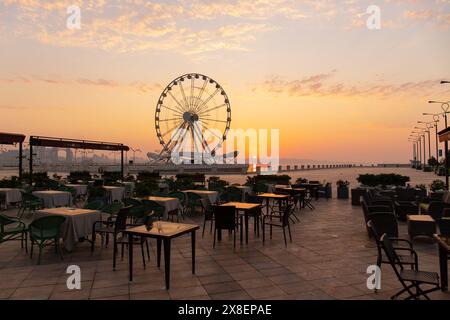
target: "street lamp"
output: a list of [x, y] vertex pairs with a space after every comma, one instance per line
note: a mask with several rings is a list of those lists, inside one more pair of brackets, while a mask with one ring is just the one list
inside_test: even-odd
[[[446, 186], [447, 191], [449, 188], [449, 177], [448, 173], [449, 167], [448, 148], [448, 142], [447, 139], [444, 143], [445, 161], [445, 168]], [[447, 115], [449, 112], [450, 104], [449, 106], [450, 101], [445, 102], [441, 102], [432, 100], [427, 102], [431, 104], [437, 104], [435, 103], [441, 104], [441, 109], [443, 110], [442, 114], [444, 118], [445, 122], [445, 130], [447, 127]], [[441, 81], [441, 83], [449, 83], [446, 81]]]
[[441, 114], [435, 114], [423, 113], [423, 115], [432, 115], [433, 117], [433, 122], [428, 122], [430, 123], [434, 123], [435, 133], [435, 138], [436, 156], [436, 160], [439, 160], [439, 152], [438, 135], [438, 129], [439, 115]]
[[[425, 131], [427, 134], [428, 132], [428, 141], [430, 145], [430, 133], [428, 129], [427, 128], [419, 127], [415, 126], [414, 129], [418, 129], [421, 130], [421, 134], [423, 135], [423, 145], [424, 159], [423, 157], [424, 171], [427, 164], [426, 147]], [[430, 154], [429, 155], [430, 157]]]
[[[412, 131], [413, 134], [417, 134], [418, 139], [419, 143], [419, 149], [418, 147], [419, 153], [419, 159], [421, 164], [422, 164], [422, 158], [425, 162], [425, 142], [424, 133], [421, 131]], [[423, 141], [424, 148], [423, 149], [424, 154], [423, 155], [423, 159], [422, 156], [422, 137], [424, 138]]]
[[[430, 131], [435, 125], [431, 122], [418, 121], [418, 123], [423, 124], [425, 124], [427, 129], [428, 137], [428, 144], [429, 158], [431, 158], [431, 146], [430, 135]], [[437, 134], [437, 130], [436, 128], [436, 132]], [[436, 152], [437, 154], [437, 151]], [[437, 161], [437, 158], [436, 159]]]
[[137, 152], [142, 152], [142, 150], [138, 149], [134, 149], [130, 147], [131, 151], [132, 149], [133, 155], [133, 161], [134, 165], [136, 163], [135, 158], [136, 151]]

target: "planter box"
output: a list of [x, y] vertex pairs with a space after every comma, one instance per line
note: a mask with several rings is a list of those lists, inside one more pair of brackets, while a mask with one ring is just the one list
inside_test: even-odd
[[340, 199], [348, 199], [349, 197], [349, 190], [348, 186], [340, 186], [342, 187], [337, 187], [337, 198]]

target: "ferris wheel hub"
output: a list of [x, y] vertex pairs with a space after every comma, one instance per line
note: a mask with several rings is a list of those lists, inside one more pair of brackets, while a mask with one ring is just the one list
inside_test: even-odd
[[188, 122], [192, 123], [199, 120], [199, 116], [196, 114], [192, 112], [185, 112], [183, 115], [183, 119]]

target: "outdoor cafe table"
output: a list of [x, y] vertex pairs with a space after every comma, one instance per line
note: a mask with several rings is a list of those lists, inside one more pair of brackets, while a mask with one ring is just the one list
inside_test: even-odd
[[6, 205], [7, 205], [20, 202], [22, 201], [21, 189], [11, 188], [0, 188], [0, 192], [1, 194], [5, 194], [6, 199]]
[[450, 237], [446, 237], [441, 235], [435, 234], [434, 233], [433, 238], [437, 241], [439, 248], [439, 256], [440, 272], [441, 290], [446, 291], [448, 290], [448, 261], [450, 253]]
[[79, 195], [86, 195], [87, 193], [87, 185], [81, 184], [66, 184], [66, 187], [68, 187], [72, 188], [76, 190], [76, 194]]
[[170, 269], [171, 247], [171, 240], [188, 233], [191, 234], [192, 258], [192, 274], [195, 274], [195, 252], [196, 232], [199, 228], [199, 225], [177, 223], [160, 221], [154, 222], [150, 230], [147, 230], [147, 226], [143, 225], [126, 229], [123, 233], [128, 236], [129, 242], [129, 247], [128, 251], [129, 255], [129, 281], [133, 281], [133, 236], [138, 237], [145, 237], [157, 239], [157, 266], [160, 267], [161, 253], [161, 245], [163, 242], [164, 248], [165, 283], [167, 291], [170, 287]]
[[276, 194], [272, 193], [261, 193], [263, 194], [258, 194], [257, 197], [265, 199], [266, 201], [267, 214], [269, 214], [269, 203], [271, 199], [275, 201], [276, 200], [278, 200], [280, 209], [281, 207], [281, 202], [284, 201], [288, 200], [289, 196], [289, 195]]
[[112, 202], [116, 201], [120, 201], [123, 199], [125, 187], [113, 186], [105, 186], [102, 188], [106, 189], [109, 194], [110, 201]]
[[168, 197], [149, 196], [149, 197], [144, 198], [153, 201], [157, 203], [165, 208], [164, 215], [163, 219], [167, 219], [168, 215], [169, 212], [178, 211], [180, 208], [180, 202], [178, 198]]
[[63, 206], [68, 207], [70, 206], [72, 201], [72, 197], [70, 192], [53, 190], [47, 190], [43, 191], [35, 191], [31, 194], [42, 199], [46, 208], [63, 207]]
[[73, 251], [75, 245], [80, 238], [84, 238], [92, 233], [93, 225], [95, 221], [101, 220], [101, 213], [96, 210], [90, 210], [77, 208], [62, 207], [58, 208], [43, 209], [36, 211], [36, 218], [52, 215], [61, 215], [66, 217], [66, 221], [62, 225], [61, 235], [63, 240], [64, 248], [69, 252]]
[[[234, 206], [237, 212], [242, 211], [244, 214], [244, 221], [246, 232], [245, 237], [246, 235], [246, 244], [248, 244], [248, 221], [249, 213], [261, 207], [261, 205], [257, 203], [253, 203], [233, 202], [228, 202], [220, 205], [223, 206]], [[242, 244], [243, 238], [243, 228], [240, 228], [240, 241]], [[255, 224], [257, 224], [258, 219], [259, 218], [255, 216]], [[242, 226], [242, 215], [240, 215], [241, 224]], [[219, 232], [219, 240], [221, 235]]]
[[218, 193], [217, 191], [201, 190], [197, 190], [193, 189], [195, 190], [186, 190], [182, 191], [186, 194], [187, 197], [187, 193], [194, 193], [198, 195], [203, 198], [209, 198], [210, 202], [213, 204], [217, 202], [218, 198]]

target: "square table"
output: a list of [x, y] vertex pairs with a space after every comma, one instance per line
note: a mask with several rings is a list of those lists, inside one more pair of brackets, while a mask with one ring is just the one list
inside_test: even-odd
[[422, 235], [423, 236], [427, 236], [433, 238], [433, 236], [436, 232], [436, 223], [434, 219], [429, 215], [420, 215], [407, 215], [408, 232], [411, 242], [414, 237]]
[[437, 241], [439, 248], [439, 254], [440, 276], [440, 282], [441, 290], [443, 291], [447, 291], [448, 289], [448, 262], [450, 255], [450, 237], [446, 237], [442, 235], [434, 234], [433, 236], [436, 241]]
[[161, 244], [163, 241], [164, 247], [165, 280], [165, 282], [167, 291], [170, 287], [170, 267], [171, 245], [171, 240], [188, 233], [191, 234], [192, 258], [192, 274], [195, 274], [195, 253], [196, 231], [200, 228], [198, 225], [177, 223], [161, 221], [155, 221], [149, 231], [145, 225], [129, 228], [122, 232], [126, 235], [128, 235], [129, 243], [128, 254], [129, 252], [129, 281], [133, 281], [133, 236], [153, 238], [157, 239], [157, 266], [160, 267], [161, 249]]
[[[241, 211], [244, 213], [244, 217], [246, 233], [246, 244], [248, 244], [248, 219], [249, 215], [252, 211], [256, 211], [256, 209], [261, 208], [261, 204], [255, 203], [232, 202], [231, 202], [228, 202], [223, 204], [219, 205], [221, 206], [234, 206], [237, 212]], [[255, 226], [257, 226], [258, 228], [258, 235], [259, 233], [259, 228], [258, 218], [255, 214], [254, 218], [255, 220]], [[240, 241], [242, 244], [243, 238], [243, 234], [242, 227], [241, 227], [240, 232]], [[242, 226], [242, 214], [241, 216], [241, 226]], [[219, 240], [221, 235], [219, 232]]]
[[122, 201], [124, 194], [125, 187], [113, 186], [103, 186], [103, 187], [109, 194], [110, 201], [111, 203], [115, 201]]
[[267, 214], [269, 214], [269, 203], [271, 199], [274, 200], [278, 200], [279, 204], [279, 208], [281, 209], [281, 203], [282, 201], [286, 201], [289, 199], [289, 195], [276, 194], [272, 193], [261, 193], [263, 194], [258, 194], [257, 197], [261, 198], [266, 199], [266, 206]]
[[217, 191], [205, 190], [199, 190], [193, 189], [195, 190], [186, 190], [182, 191], [186, 194], [186, 198], [188, 192], [197, 194], [198, 195], [203, 198], [209, 198], [210, 202], [213, 204], [217, 202], [218, 198], [218, 193]]
[[68, 252], [72, 251], [80, 238], [84, 238], [92, 233], [93, 225], [96, 221], [101, 220], [101, 215], [100, 211], [83, 209], [77, 208], [62, 207], [58, 208], [54, 208], [38, 210], [35, 215], [36, 218], [52, 215], [61, 215], [66, 217], [66, 221], [63, 223], [61, 231], [64, 247]]
[[63, 206], [68, 207], [71, 205], [72, 201], [72, 196], [70, 192], [53, 190], [46, 190], [42, 191], [36, 191], [32, 192], [33, 195], [42, 199], [46, 208], [62, 207]]
[[21, 190], [16, 188], [0, 188], [0, 193], [5, 194], [6, 200], [6, 205], [9, 205], [15, 203], [21, 202], [22, 200]]

